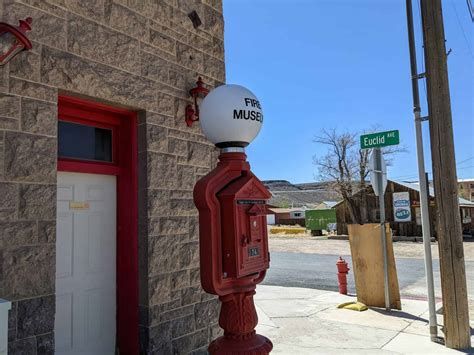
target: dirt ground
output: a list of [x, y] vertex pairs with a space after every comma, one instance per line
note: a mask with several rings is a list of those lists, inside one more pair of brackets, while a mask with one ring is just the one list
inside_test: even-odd
[[[349, 241], [345, 240], [331, 240], [326, 238], [306, 236], [274, 236], [270, 235], [269, 239], [270, 249], [271, 252], [283, 252], [306, 253], [337, 255], [350, 255], [350, 250]], [[424, 255], [422, 242], [393, 242], [395, 258], [413, 258], [422, 259]], [[474, 239], [466, 240], [465, 238], [464, 246], [465, 261], [474, 261]], [[438, 246], [435, 241], [431, 246], [433, 258], [439, 259], [438, 250]]]

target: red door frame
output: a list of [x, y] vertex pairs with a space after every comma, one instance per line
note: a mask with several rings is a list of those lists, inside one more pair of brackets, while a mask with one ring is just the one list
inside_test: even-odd
[[137, 113], [81, 99], [60, 95], [58, 101], [58, 120], [78, 123], [98, 127], [112, 129], [112, 163], [88, 161], [58, 157], [58, 171], [112, 175], [117, 176], [117, 253], [116, 257], [117, 283], [117, 323], [116, 342], [122, 354], [139, 354], [138, 305], [138, 205], [137, 160]]

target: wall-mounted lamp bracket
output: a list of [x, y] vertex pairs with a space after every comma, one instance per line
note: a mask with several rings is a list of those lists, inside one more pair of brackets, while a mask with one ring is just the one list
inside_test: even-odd
[[204, 83], [201, 77], [199, 77], [196, 83], [197, 86], [191, 89], [189, 92], [194, 101], [194, 104], [188, 104], [185, 109], [185, 121], [188, 127], [191, 127], [194, 122], [199, 120], [199, 106], [197, 100], [199, 98], [203, 99], [210, 91], [204, 87]]
[[0, 67], [6, 64], [19, 53], [24, 50], [30, 50], [32, 47], [32, 42], [27, 38], [26, 32], [31, 30], [32, 17], [29, 17], [24, 20], [19, 20], [19, 26], [13, 26], [7, 23], [0, 22]]

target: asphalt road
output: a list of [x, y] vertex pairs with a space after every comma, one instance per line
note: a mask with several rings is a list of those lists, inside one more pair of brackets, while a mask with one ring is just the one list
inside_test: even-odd
[[[338, 257], [333, 255], [298, 253], [272, 252], [271, 257], [270, 268], [262, 284], [271, 285], [310, 288], [334, 291], [338, 291], [336, 262]], [[401, 295], [405, 297], [415, 297], [424, 298], [426, 295], [426, 286], [424, 264], [423, 259], [412, 259], [396, 258], [396, 265]], [[468, 285], [468, 293], [470, 298], [474, 300], [474, 262], [466, 262], [466, 266]], [[441, 297], [440, 283], [439, 264], [439, 260], [434, 260], [433, 264], [435, 283], [435, 290], [437, 298]], [[348, 293], [355, 293], [355, 285], [352, 270], [348, 274]], [[352, 261], [350, 256], [342, 256], [344, 257], [351, 267]]]

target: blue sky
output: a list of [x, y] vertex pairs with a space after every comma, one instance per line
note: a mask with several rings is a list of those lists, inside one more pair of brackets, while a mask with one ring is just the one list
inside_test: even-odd
[[[417, 180], [416, 149], [413, 119], [405, 1], [399, 0], [224, 0], [225, 40], [227, 82], [247, 86], [260, 100], [265, 116], [265, 122], [258, 137], [246, 150], [254, 173], [262, 179], [284, 179], [293, 182], [307, 182], [317, 180], [317, 170], [313, 163], [313, 155], [323, 155], [326, 149], [313, 142], [313, 138], [324, 128], [359, 132], [378, 124], [382, 130], [399, 129], [402, 142], [408, 149], [408, 153], [398, 155], [388, 172], [389, 178]], [[448, 60], [458, 178], [474, 177], [473, 58], [472, 24], [465, 0], [443, 0], [447, 49], [452, 48]], [[420, 22], [418, 3], [413, 0], [415, 31], [419, 72], [423, 72]], [[426, 170], [431, 173], [428, 122], [424, 126]], [[424, 84], [420, 81], [421, 100], [423, 115], [427, 114]]]

